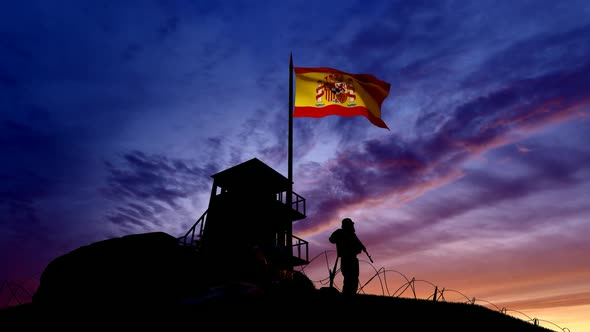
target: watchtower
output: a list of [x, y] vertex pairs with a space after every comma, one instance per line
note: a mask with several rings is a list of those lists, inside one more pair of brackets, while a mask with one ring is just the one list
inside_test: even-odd
[[213, 182], [208, 209], [186, 234], [180, 238], [182, 244], [195, 247], [212, 264], [211, 267], [223, 273], [238, 273], [249, 264], [256, 253], [262, 253], [269, 268], [275, 271], [283, 270], [292, 271], [294, 266], [308, 264], [308, 242], [292, 234], [292, 223], [306, 217], [306, 199], [292, 191], [291, 207], [287, 205], [287, 195], [289, 191], [289, 180], [256, 157], [247, 161], [212, 175]]

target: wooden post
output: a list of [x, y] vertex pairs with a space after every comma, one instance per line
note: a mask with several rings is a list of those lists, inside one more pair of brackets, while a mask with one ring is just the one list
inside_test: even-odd
[[339, 260], [339, 256], [337, 256], [335, 261], [333, 269], [330, 272], [330, 280], [329, 287], [332, 288], [333, 288], [333, 284], [337, 268], [338, 260]]

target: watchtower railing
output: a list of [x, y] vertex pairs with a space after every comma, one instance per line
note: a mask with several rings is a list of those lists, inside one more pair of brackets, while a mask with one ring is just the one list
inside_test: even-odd
[[[204, 227], [206, 221], [208, 210], [206, 210], [203, 214], [193, 225], [187, 232], [185, 235], [178, 238], [180, 245], [189, 246], [197, 246], [202, 236]], [[197, 231], [197, 226], [199, 226], [198, 229], [198, 234]]]
[[[304, 215], [306, 215], [306, 202], [305, 198], [294, 192], [292, 192], [291, 208], [296, 211]], [[287, 204], [287, 192], [279, 192], [281, 193], [277, 193], [277, 201], [278, 201], [284, 204]]]
[[[297, 252], [296, 256], [294, 253], [294, 256], [305, 261], [305, 262], [309, 262], [308, 249], [308, 241], [306, 241], [294, 235], [292, 235], [293, 240], [292, 243], [292, 247]], [[302, 257], [302, 254], [304, 254], [305, 258]]]
[[273, 247], [277, 248], [284, 253], [288, 253], [295, 258], [309, 262], [308, 249], [308, 242], [294, 235], [291, 235], [291, 244], [289, 245], [287, 241], [287, 232], [276, 232], [275, 235], [275, 239], [273, 245]]

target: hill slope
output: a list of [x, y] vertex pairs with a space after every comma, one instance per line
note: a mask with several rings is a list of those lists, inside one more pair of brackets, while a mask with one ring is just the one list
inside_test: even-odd
[[30, 304], [0, 311], [0, 324], [3, 331], [209, 331], [410, 331], [528, 332], [546, 332], [550, 330], [523, 321], [478, 305], [397, 298], [372, 295], [358, 295], [352, 298], [345, 298], [340, 294], [329, 294], [318, 290], [310, 293], [297, 294], [289, 292], [278, 292], [274, 294], [247, 294], [218, 296], [201, 302], [164, 306], [153, 306], [115, 307], [104, 303], [93, 306], [46, 307]]
[[191, 251], [178, 246], [176, 238], [160, 231], [105, 240], [81, 247], [52, 261], [46, 268], [32, 303], [7, 309], [0, 310], [0, 331], [7, 331], [296, 331], [395, 331], [544, 332], [551, 331], [478, 305], [397, 298], [373, 295], [360, 295], [345, 297], [333, 288], [316, 289], [307, 277], [299, 273], [270, 282], [255, 271], [255, 260], [246, 260], [240, 265], [229, 265], [220, 275], [219, 260], [207, 260]]

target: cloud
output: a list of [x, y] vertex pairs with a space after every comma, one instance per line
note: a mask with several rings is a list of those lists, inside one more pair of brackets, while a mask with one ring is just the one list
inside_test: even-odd
[[0, 213], [0, 224], [10, 228], [14, 227], [21, 229], [24, 233], [28, 229], [35, 229], [43, 218], [38, 212], [40, 203], [56, 194], [71, 182], [71, 178], [80, 174], [80, 167], [73, 162], [84, 162], [77, 157], [78, 146], [70, 143], [79, 133], [75, 130], [58, 130], [54, 118], [48, 110], [32, 105], [15, 107], [15, 114], [3, 113], [0, 117], [0, 149], [5, 152], [0, 157], [0, 179], [0, 206], [4, 213]]
[[[590, 61], [573, 70], [553, 72], [533, 79], [518, 80], [486, 96], [477, 97], [467, 101], [455, 108], [434, 134], [424, 135], [412, 142], [402, 143], [396, 136], [367, 141], [360, 145], [351, 145], [323, 167], [324, 178], [317, 181], [312, 188], [302, 194], [316, 202], [312, 211], [315, 223], [301, 227], [312, 229], [336, 218], [340, 210], [374, 200], [395, 200], [399, 195], [426, 187], [431, 183], [446, 184], [445, 178], [460, 178], [463, 163], [492, 149], [522, 139], [522, 133], [530, 133], [551, 124], [587, 116], [590, 99], [587, 93], [590, 89]], [[529, 179], [504, 181], [482, 173], [472, 178], [482, 180], [481, 187], [493, 188], [481, 193], [479, 199], [487, 201], [526, 194], [527, 190], [540, 189]], [[538, 176], [544, 176], [549, 182], [557, 176], [567, 182], [567, 167], [576, 166], [575, 162], [567, 165], [548, 158], [542, 165], [549, 169]], [[454, 206], [462, 210], [476, 203], [465, 202], [465, 207]], [[444, 216], [443, 211], [438, 211], [439, 215]], [[451, 213], [450, 206], [446, 213]]]
[[588, 305], [590, 304], [590, 292], [578, 292], [580, 293], [562, 294], [537, 298], [532, 298], [523, 300], [504, 302], [505, 303], [496, 304], [500, 307], [509, 308], [512, 310], [523, 310], [547, 308]]
[[553, 72], [537, 78], [518, 80], [510, 83], [509, 86], [467, 102], [456, 108], [451, 118], [446, 121], [437, 134], [440, 139], [448, 139], [456, 142], [468, 148], [477, 149], [495, 144], [494, 142], [505, 137], [516, 128], [523, 130], [532, 129], [555, 122], [559, 122], [571, 118], [587, 115], [584, 109], [590, 101], [585, 93], [590, 86], [590, 80], [587, 76], [590, 72], [590, 61], [573, 70]]
[[522, 145], [516, 145], [516, 149], [521, 153], [528, 153], [532, 151], [532, 149]]
[[481, 87], [491, 83], [511, 81], [521, 79], [530, 79], [556, 71], [568, 71], [587, 61], [586, 56], [590, 50], [590, 44], [586, 37], [590, 32], [590, 24], [573, 27], [565, 31], [558, 31], [547, 34], [540, 34], [514, 43], [495, 53], [482, 63], [479, 68], [466, 77], [463, 84], [465, 88]]
[[[188, 200], [195, 195], [210, 190], [210, 176], [217, 167], [213, 164], [197, 167], [195, 162], [190, 160], [174, 159], [159, 155], [148, 154], [138, 151], [132, 151], [123, 155], [122, 160], [104, 163], [108, 171], [107, 184], [99, 190], [105, 197], [115, 203], [115, 208], [107, 214], [106, 218], [111, 222], [122, 227], [129, 226], [136, 226], [140, 228], [161, 227], [164, 221], [162, 217], [167, 213], [175, 213], [179, 215], [188, 214], [182, 203], [183, 200]], [[216, 144], [213, 139], [212, 144]]]

